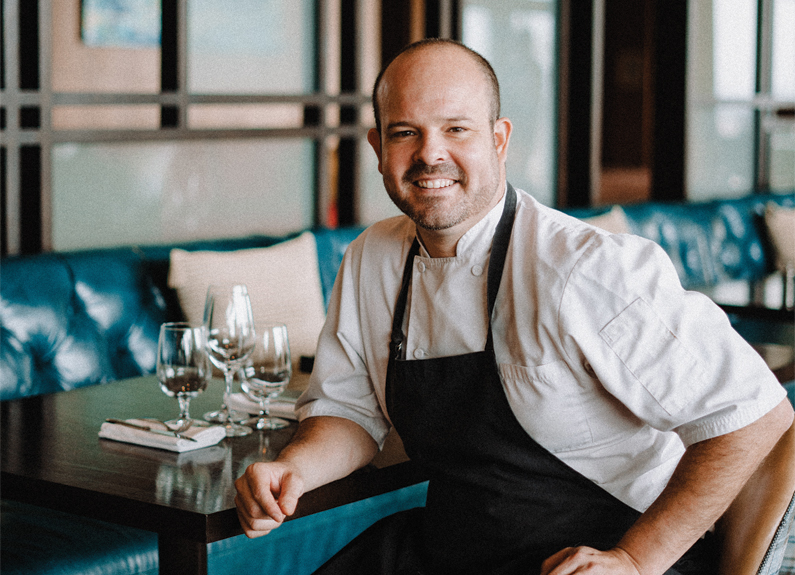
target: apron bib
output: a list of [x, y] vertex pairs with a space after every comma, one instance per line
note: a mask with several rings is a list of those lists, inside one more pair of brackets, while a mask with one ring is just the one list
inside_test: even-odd
[[[402, 360], [402, 324], [414, 259], [420, 248], [416, 239], [406, 263], [401, 291], [395, 311], [386, 388], [388, 413], [411, 459], [428, 470], [430, 480], [422, 530], [423, 550], [434, 572], [479, 572], [508, 564], [521, 554], [523, 562], [538, 563], [568, 545], [586, 545], [603, 549], [613, 547], [640, 515], [548, 452], [529, 436], [515, 417], [503, 389], [494, 354], [490, 320], [485, 351], [425, 360]], [[516, 193], [510, 186], [506, 194], [505, 208], [494, 237], [488, 272], [488, 312], [491, 317], [503, 270], [515, 212]]]

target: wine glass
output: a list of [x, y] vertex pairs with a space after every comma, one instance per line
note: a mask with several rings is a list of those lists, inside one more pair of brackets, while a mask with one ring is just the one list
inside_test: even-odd
[[156, 373], [162, 390], [166, 395], [178, 398], [180, 411], [178, 419], [165, 422], [166, 426], [175, 426], [185, 430], [192, 422], [189, 413], [190, 400], [205, 390], [212, 373], [212, 368], [206, 350], [206, 330], [204, 326], [194, 327], [182, 322], [169, 322], [161, 325], [158, 344]]
[[241, 436], [249, 434], [252, 430], [235, 422], [236, 418], [228, 406], [235, 371], [242, 367], [255, 347], [255, 334], [252, 310], [246, 286], [242, 284], [236, 284], [229, 287], [212, 285], [208, 287], [205, 303], [204, 324], [207, 329], [207, 350], [211, 362], [224, 372], [225, 388], [222, 405], [219, 411], [205, 414], [205, 420], [218, 421], [226, 425], [226, 436]]
[[244, 372], [246, 377], [242, 380], [241, 387], [246, 394], [260, 404], [260, 411], [256, 425], [257, 429], [280, 429], [290, 424], [287, 420], [269, 416], [269, 406], [272, 399], [283, 392], [289, 382], [292, 372], [291, 360], [287, 330], [286, 326], [281, 323], [269, 323], [262, 326], [259, 330], [256, 347], [248, 360]]

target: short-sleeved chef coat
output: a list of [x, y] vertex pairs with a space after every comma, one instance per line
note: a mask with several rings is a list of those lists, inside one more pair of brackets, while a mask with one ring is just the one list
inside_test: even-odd
[[[523, 191], [517, 191], [517, 214], [492, 321], [495, 351], [503, 387], [515, 416], [527, 432], [550, 452], [633, 508], [643, 512], [661, 493], [687, 445], [742, 428], [764, 415], [785, 398], [785, 392], [758, 354], [732, 329], [725, 314], [703, 294], [684, 290], [668, 257], [656, 243], [630, 234], [610, 234], [541, 204]], [[390, 428], [384, 394], [392, 316], [407, 254], [416, 233], [414, 223], [404, 215], [374, 224], [349, 246], [336, 281], [309, 386], [297, 405], [299, 419], [322, 415], [343, 417], [360, 424], [381, 445]], [[404, 328], [407, 358], [424, 359], [483, 350], [487, 336], [486, 281], [492, 236], [503, 209], [504, 199], [458, 241], [456, 257], [431, 259], [423, 248], [415, 261]]]

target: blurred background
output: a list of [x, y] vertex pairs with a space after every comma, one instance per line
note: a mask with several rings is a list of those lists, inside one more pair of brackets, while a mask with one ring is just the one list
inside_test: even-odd
[[433, 35], [461, 40], [491, 61], [501, 82], [503, 113], [515, 123], [507, 169], [510, 181], [549, 206], [574, 207], [661, 200], [691, 201], [795, 190], [795, 0], [228, 0], [2, 0], [2, 51], [0, 81], [1, 255], [293, 232], [315, 226], [365, 225], [397, 213], [384, 191], [366, 132], [373, 124], [370, 90], [381, 65], [409, 42]]

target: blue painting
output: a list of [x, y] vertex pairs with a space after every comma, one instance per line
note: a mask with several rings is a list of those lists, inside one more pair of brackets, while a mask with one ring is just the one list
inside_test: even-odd
[[82, 0], [81, 21], [81, 34], [84, 44], [91, 47], [159, 47], [161, 39], [161, 0]]

